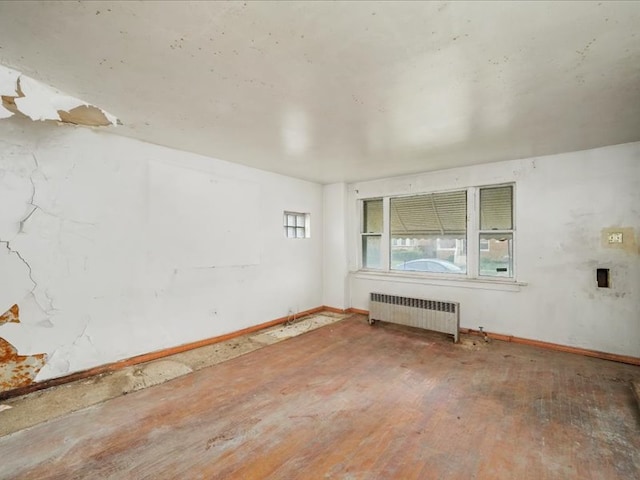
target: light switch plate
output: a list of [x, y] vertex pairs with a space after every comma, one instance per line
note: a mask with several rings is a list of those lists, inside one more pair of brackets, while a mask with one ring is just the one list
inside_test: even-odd
[[623, 236], [622, 232], [613, 232], [608, 234], [608, 241], [610, 244], [615, 243], [623, 243]]

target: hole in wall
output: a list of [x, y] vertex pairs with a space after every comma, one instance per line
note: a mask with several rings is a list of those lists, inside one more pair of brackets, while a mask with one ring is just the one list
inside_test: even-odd
[[597, 284], [599, 288], [610, 288], [610, 270], [607, 268], [597, 268], [596, 274]]

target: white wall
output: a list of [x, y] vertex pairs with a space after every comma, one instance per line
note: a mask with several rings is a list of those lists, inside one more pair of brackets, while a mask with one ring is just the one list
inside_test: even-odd
[[343, 183], [324, 185], [324, 229], [323, 272], [323, 304], [334, 308], [345, 309], [349, 307], [348, 288], [347, 215], [347, 185]]
[[[637, 244], [640, 227], [640, 142], [572, 153], [497, 163], [360, 183], [349, 185], [349, 248], [351, 303], [354, 308], [368, 309], [368, 293], [373, 291], [461, 302], [461, 326], [476, 329], [481, 325], [488, 331], [625, 355], [640, 357], [640, 251]], [[416, 280], [402, 275], [357, 273], [358, 226], [357, 199], [380, 196], [426, 192], [491, 184], [515, 181], [517, 281], [527, 285], [498, 285], [469, 281]], [[625, 234], [625, 249], [612, 248], [602, 242], [603, 230], [609, 227], [632, 227], [631, 234]], [[611, 268], [612, 289], [596, 288], [596, 267]]]
[[[16, 302], [21, 308], [21, 323], [0, 326], [0, 336], [16, 346], [20, 354], [48, 353], [48, 362], [36, 380], [42, 380], [144, 353], [230, 332], [322, 305], [323, 191], [320, 185], [91, 130], [13, 119], [4, 120], [0, 136], [0, 236], [0, 253], [0, 314]], [[283, 210], [311, 212], [312, 238], [294, 241], [283, 237]]]

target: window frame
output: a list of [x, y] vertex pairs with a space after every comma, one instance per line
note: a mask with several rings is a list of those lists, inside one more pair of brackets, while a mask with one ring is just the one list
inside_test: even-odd
[[[484, 280], [489, 280], [516, 281], [516, 273], [517, 275], [516, 263], [516, 186], [515, 182], [497, 184], [485, 185], [476, 188], [476, 198], [477, 210], [475, 214], [477, 225], [476, 235], [474, 239], [478, 246], [479, 250], [476, 263], [477, 271], [477, 278]], [[511, 235], [512, 240], [511, 257], [511, 266], [512, 276], [488, 275], [482, 275], [480, 271], [480, 262], [481, 258], [480, 251], [486, 251], [480, 249], [480, 240], [483, 234], [506, 234]], [[511, 229], [482, 229], [480, 216], [481, 208], [481, 204], [480, 197], [482, 189], [502, 188], [500, 187], [511, 187]]]
[[[364, 197], [358, 199], [358, 234], [359, 244], [357, 250], [357, 267], [359, 271], [386, 274], [395, 276], [434, 279], [480, 280], [488, 282], [503, 283], [518, 283], [516, 263], [517, 257], [517, 224], [516, 205], [517, 191], [515, 182], [500, 183], [439, 190], [422, 191], [405, 194]], [[392, 198], [407, 197], [465, 191], [467, 200], [466, 238], [466, 273], [442, 273], [415, 271], [392, 270], [390, 262], [391, 258], [391, 248], [390, 203]], [[512, 230], [480, 230], [480, 190], [487, 188], [496, 188], [510, 186], [512, 190], [511, 204], [512, 224]], [[480, 248], [481, 233], [508, 233], [512, 235], [512, 249], [511, 256], [512, 276], [492, 276], [480, 274], [480, 253], [488, 250]], [[364, 205], [366, 201], [383, 199], [383, 231], [374, 233], [381, 237], [380, 247], [381, 267], [377, 268], [365, 267], [363, 261], [363, 236], [373, 234], [363, 232], [364, 226]]]
[[[385, 247], [384, 231], [388, 228], [388, 219], [386, 219], [385, 211], [388, 210], [388, 198], [381, 197], [377, 196], [360, 200], [359, 205], [359, 213], [358, 226], [359, 232], [358, 265], [361, 270], [372, 271], [384, 271], [385, 260], [388, 263], [385, 253], [387, 247]], [[382, 199], [382, 230], [378, 232], [365, 232], [365, 208], [364, 206], [367, 201], [378, 201]], [[380, 237], [380, 259], [381, 267], [379, 268], [369, 266], [365, 266], [364, 249], [364, 241], [365, 237]], [[389, 241], [387, 237], [387, 242]]]
[[[310, 214], [308, 213], [289, 211], [285, 210], [283, 213], [283, 221], [284, 237], [288, 239], [305, 239], [310, 238]], [[289, 236], [289, 228], [293, 228], [296, 233], [295, 236]], [[293, 225], [289, 224], [289, 217], [293, 215], [295, 219]], [[302, 220], [303, 225], [298, 225], [298, 220]], [[300, 231], [302, 232], [302, 236], [296, 235]]]

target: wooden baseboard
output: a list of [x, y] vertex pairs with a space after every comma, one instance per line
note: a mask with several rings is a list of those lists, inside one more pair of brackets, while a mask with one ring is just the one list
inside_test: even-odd
[[324, 311], [341, 314], [348, 313], [349, 313], [347, 310], [333, 307], [329, 306], [323, 306], [322, 308]]
[[[560, 351], [570, 353], [623, 363], [635, 365], [640, 365], [640, 358], [610, 353], [558, 344], [497, 333], [487, 332], [481, 333], [480, 331], [466, 328], [460, 328], [460, 333], [473, 335], [482, 336], [486, 333], [489, 338], [497, 340], [534, 346], [551, 350]], [[350, 308], [345, 311], [352, 313], [366, 315], [370, 313], [366, 310]]]
[[[292, 317], [286, 316], [223, 335], [160, 350], [144, 354], [63, 376], [39, 382], [35, 382], [30, 385], [0, 393], [0, 401], [60, 385], [119, 370], [134, 365], [160, 359], [169, 356], [221, 342], [287, 322]], [[497, 340], [528, 345], [624, 363], [635, 365], [640, 365], [640, 358], [609, 353], [552, 343], [489, 332], [480, 333], [480, 331], [461, 327], [460, 332], [466, 334], [482, 336], [486, 333], [489, 338]], [[322, 306], [300, 312], [295, 315], [296, 319], [325, 311], [335, 313], [344, 313], [368, 315], [369, 311], [355, 308], [341, 309], [328, 306]]]
[[367, 310], [358, 309], [354, 308], [350, 308], [345, 311], [348, 313], [365, 315], [369, 315], [369, 311]]
[[[292, 316], [286, 316], [226, 334], [144, 354], [85, 370], [39, 382], [35, 382], [27, 386], [2, 392], [0, 392], [0, 401], [28, 394], [37, 391], [103, 374], [113, 372], [134, 365], [160, 359], [165, 357], [221, 342], [287, 322]], [[321, 306], [294, 314], [296, 320], [306, 316], [324, 311], [325, 307]]]
[[461, 328], [459, 332], [473, 335], [482, 336], [486, 333], [489, 338], [509, 342], [527, 345], [558, 351], [570, 353], [623, 363], [635, 365], [640, 365], [640, 358], [592, 350], [579, 347], [575, 347], [543, 341], [535, 340], [508, 335], [486, 332], [483, 333], [477, 330]]

